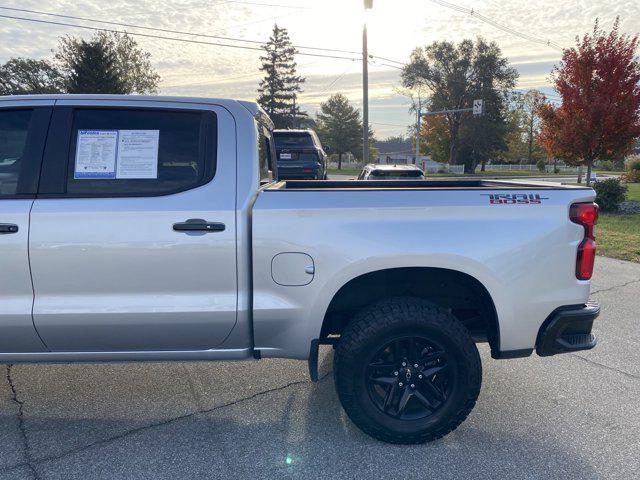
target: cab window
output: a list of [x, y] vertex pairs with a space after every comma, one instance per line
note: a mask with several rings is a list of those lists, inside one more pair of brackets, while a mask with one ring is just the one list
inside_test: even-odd
[[33, 197], [36, 193], [43, 148], [51, 110], [47, 108], [41, 108], [0, 110], [0, 199], [29, 197]]
[[214, 178], [216, 162], [216, 117], [213, 112], [181, 110], [108, 108], [78, 108], [73, 111], [73, 118], [67, 167], [66, 192], [68, 196], [112, 197], [123, 196], [147, 196], [164, 195], [189, 190], [209, 182]]

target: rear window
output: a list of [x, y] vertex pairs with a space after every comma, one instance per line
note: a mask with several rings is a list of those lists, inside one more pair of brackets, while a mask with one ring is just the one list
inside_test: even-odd
[[274, 137], [276, 145], [276, 148], [280, 149], [285, 148], [297, 148], [301, 147], [308, 148], [314, 148], [315, 146], [312, 136], [308, 133], [280, 132], [274, 132]]
[[373, 170], [370, 175], [371, 177], [382, 178], [399, 178], [397, 179], [406, 178], [423, 178], [423, 173], [419, 170], [396, 170], [392, 171], [380, 170]]

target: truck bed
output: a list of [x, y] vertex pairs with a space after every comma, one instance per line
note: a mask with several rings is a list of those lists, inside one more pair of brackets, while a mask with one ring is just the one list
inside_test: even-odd
[[398, 189], [413, 190], [435, 189], [450, 190], [469, 190], [526, 190], [530, 189], [539, 190], [566, 190], [589, 189], [585, 186], [565, 185], [553, 182], [524, 180], [502, 180], [475, 178], [462, 179], [454, 178], [440, 178], [436, 180], [321, 180], [288, 180], [275, 183], [268, 187], [267, 190], [295, 191], [300, 190], [390, 190]]

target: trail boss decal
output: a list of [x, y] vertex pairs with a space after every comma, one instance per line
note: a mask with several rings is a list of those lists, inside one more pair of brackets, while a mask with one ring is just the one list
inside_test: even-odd
[[504, 205], [517, 204], [541, 204], [543, 200], [547, 200], [547, 197], [542, 197], [538, 194], [533, 194], [517, 193], [515, 194], [481, 194], [481, 196], [489, 196], [489, 204], [500, 204]]

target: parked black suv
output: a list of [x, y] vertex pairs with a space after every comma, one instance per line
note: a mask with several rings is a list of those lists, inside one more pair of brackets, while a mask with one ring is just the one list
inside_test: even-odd
[[322, 180], [327, 178], [327, 157], [317, 136], [313, 130], [274, 130], [274, 135], [277, 158], [278, 180], [295, 179], [301, 179]]

